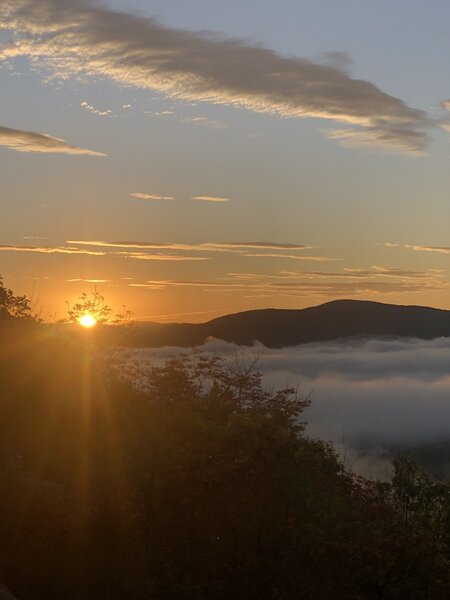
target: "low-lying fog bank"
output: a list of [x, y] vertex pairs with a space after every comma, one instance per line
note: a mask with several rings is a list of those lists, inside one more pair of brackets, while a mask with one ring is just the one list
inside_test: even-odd
[[[261, 346], [241, 348], [215, 339], [196, 349], [209, 354], [218, 354], [226, 358], [240, 353], [246, 356], [259, 355], [258, 369], [263, 373], [266, 384], [272, 388], [299, 385], [302, 394], [311, 395], [312, 405], [305, 415], [310, 435], [332, 441], [342, 453], [347, 453], [346, 460], [351, 464], [360, 453], [380, 456], [394, 448], [401, 449], [437, 443], [450, 439], [450, 338], [439, 338], [429, 341], [410, 339], [392, 339], [346, 340], [333, 342], [308, 344], [274, 351]], [[155, 362], [173, 355], [185, 354], [190, 351], [182, 348], [164, 347], [166, 348], [125, 351], [140, 360]], [[355, 469], [381, 472], [388, 464], [369, 457], [360, 457], [354, 464]]]

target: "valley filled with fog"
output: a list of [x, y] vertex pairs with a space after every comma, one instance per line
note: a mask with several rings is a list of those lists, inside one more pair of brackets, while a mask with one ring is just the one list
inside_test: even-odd
[[[332, 442], [351, 467], [366, 474], [383, 477], [389, 470], [389, 458], [396, 452], [403, 452], [429, 445], [447, 448], [450, 438], [448, 424], [450, 420], [450, 338], [439, 338], [427, 341], [405, 338], [401, 339], [360, 339], [308, 344], [282, 349], [268, 349], [261, 345], [243, 347], [213, 339], [194, 350], [207, 354], [216, 354], [227, 360], [247, 364], [257, 358], [256, 369], [263, 373], [266, 387], [275, 389], [287, 386], [298, 387], [300, 395], [311, 397], [311, 406], [305, 413], [308, 435]], [[170, 347], [155, 349], [127, 349], [122, 352], [132, 362], [158, 364], [169, 357], [193, 353], [190, 349]]]

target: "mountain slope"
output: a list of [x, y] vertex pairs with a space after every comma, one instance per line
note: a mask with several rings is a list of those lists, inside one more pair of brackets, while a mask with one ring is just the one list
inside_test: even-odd
[[379, 336], [412, 337], [427, 339], [443, 336], [450, 336], [450, 311], [417, 306], [404, 306], [365, 301], [347, 300], [338, 300], [321, 305], [299, 310], [284, 310], [274, 309], [256, 310], [223, 316], [202, 324], [157, 324], [151, 323], [139, 325], [132, 328], [121, 342], [134, 346], [160, 347], [165, 345], [190, 346], [202, 344], [209, 336], [243, 345], [252, 345], [256, 340], [268, 347], [276, 348], [312, 342], [359, 336]]

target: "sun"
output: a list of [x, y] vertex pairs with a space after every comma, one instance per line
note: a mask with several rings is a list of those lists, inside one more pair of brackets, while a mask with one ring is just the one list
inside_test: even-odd
[[80, 317], [78, 321], [81, 326], [86, 328], [90, 328], [94, 327], [97, 323], [96, 319], [93, 315], [89, 314], [85, 314]]

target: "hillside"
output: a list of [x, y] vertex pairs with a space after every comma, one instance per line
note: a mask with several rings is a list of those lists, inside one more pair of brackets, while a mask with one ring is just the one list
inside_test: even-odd
[[426, 307], [393, 305], [367, 301], [345, 300], [338, 300], [317, 306], [299, 310], [282, 310], [276, 309], [256, 310], [223, 316], [202, 324], [187, 324], [177, 323], [165, 324], [145, 323], [133, 327], [121, 341], [127, 345], [147, 347], [158, 347], [166, 345], [191, 346], [202, 344], [209, 336], [241, 345], [250, 345], [257, 341], [268, 347], [277, 348], [318, 341], [334, 340], [347, 337], [368, 336], [414, 337], [422, 339], [430, 339], [443, 336], [450, 336], [450, 311]]

